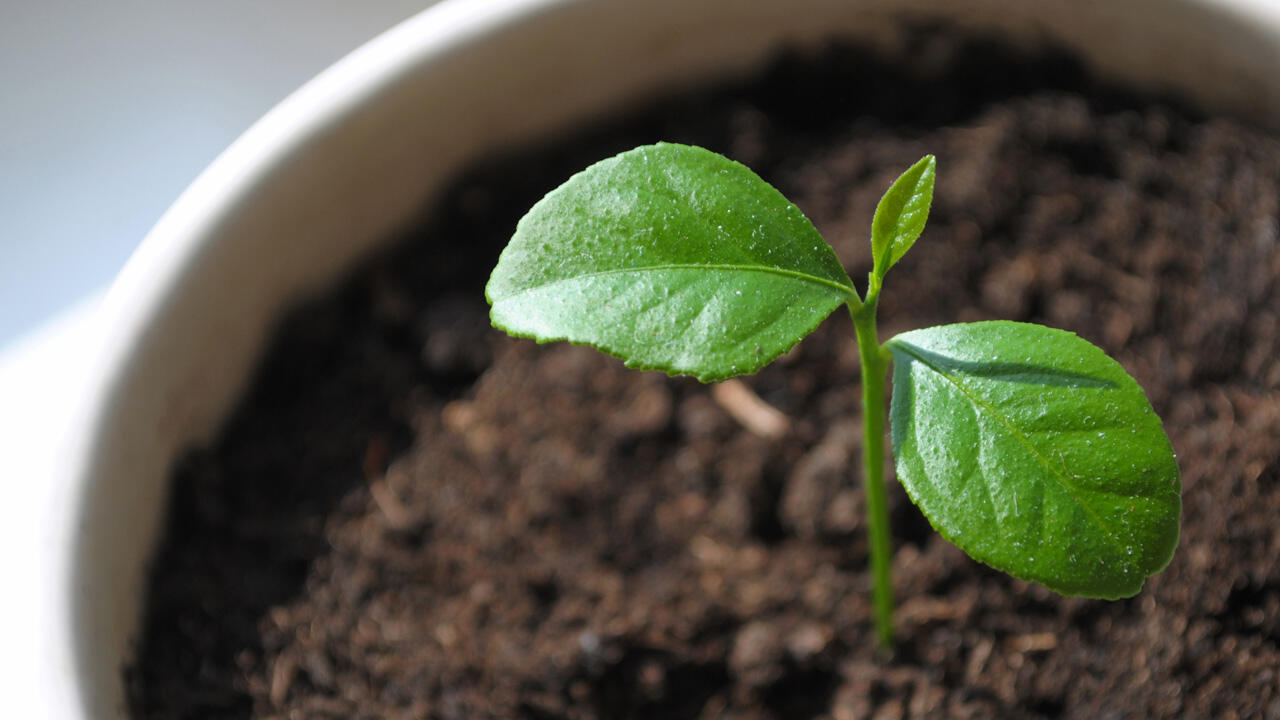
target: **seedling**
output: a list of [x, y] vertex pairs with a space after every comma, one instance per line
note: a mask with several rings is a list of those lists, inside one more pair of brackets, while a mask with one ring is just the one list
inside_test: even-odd
[[864, 466], [876, 636], [885, 647], [892, 644], [891, 546], [884, 478], [883, 444], [887, 371], [892, 362], [891, 434], [898, 479], [938, 532], [978, 561], [1067, 595], [1115, 599], [1136, 595], [1146, 578], [1167, 566], [1179, 538], [1180, 482], [1172, 447], [1141, 388], [1118, 364], [1093, 345], [1069, 332], [1009, 320], [954, 324], [909, 331], [879, 343], [875, 315], [884, 277], [920, 237], [932, 202], [936, 160], [927, 155], [894, 181], [875, 210], [870, 239], [873, 263], [864, 295], [860, 295], [835, 254], [800, 210], [745, 166], [699, 147], [662, 144], [640, 147], [594, 164], [543, 198], [522, 219], [485, 288], [493, 324], [515, 336], [590, 345], [624, 360], [628, 367], [695, 376], [706, 383], [756, 371], [792, 347], [842, 304], [850, 312], [861, 359]]

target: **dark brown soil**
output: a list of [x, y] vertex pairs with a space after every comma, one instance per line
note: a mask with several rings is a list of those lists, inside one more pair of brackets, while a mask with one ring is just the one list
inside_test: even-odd
[[[1199, 119], [1167, 105], [1100, 88], [1063, 57], [1028, 58], [926, 32], [898, 65], [846, 48], [783, 60], [762, 79], [677, 100], [470, 172], [409, 241], [285, 323], [250, 395], [214, 447], [193, 451], [176, 473], [167, 539], [156, 561], [137, 664], [127, 671], [133, 716], [140, 718], [1165, 718], [1280, 718], [1280, 141], [1232, 121]], [[1109, 351], [1142, 383], [1167, 426], [1184, 472], [1183, 537], [1172, 565], [1127, 602], [1069, 600], [978, 565], [935, 535], [895, 483], [891, 486], [900, 643], [890, 658], [876, 654], [870, 629], [862, 491], [853, 480], [859, 459], [856, 354], [847, 318], [836, 316], [785, 358], [744, 383], [787, 418], [784, 436], [757, 437], [733, 416], [734, 399], [691, 381], [632, 371], [589, 349], [512, 340], [488, 328], [481, 284], [523, 209], [574, 171], [617, 150], [660, 139], [701, 143], [746, 162], [800, 204], [860, 279], [869, 267], [864, 240], [876, 199], [896, 174], [927, 151], [938, 155], [940, 178], [928, 231], [891, 277], [881, 314], [884, 336], [920, 325], [989, 318], [1035, 321], [1075, 331]]]

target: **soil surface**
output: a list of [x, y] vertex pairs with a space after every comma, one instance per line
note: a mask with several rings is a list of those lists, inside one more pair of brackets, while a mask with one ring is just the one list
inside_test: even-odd
[[[843, 46], [783, 58], [761, 77], [668, 101], [538, 149], [490, 161], [466, 174], [416, 232], [336, 290], [287, 319], [248, 396], [215, 445], [191, 452], [176, 472], [166, 540], [156, 559], [137, 663], [126, 671], [134, 718], [835, 718], [1280, 718], [1280, 141], [1232, 120], [1198, 118], [1168, 103], [1100, 87], [1066, 57], [1023, 57], [999, 46], [926, 33], [911, 36], [898, 63]], [[1145, 387], [1177, 450], [1185, 490], [1182, 541], [1171, 565], [1134, 598], [1117, 603], [1065, 598], [977, 564], [938, 536], [891, 482], [899, 645], [889, 657], [875, 651], [869, 614], [863, 491], [854, 480], [860, 458], [856, 352], [847, 318], [838, 313], [795, 350], [756, 376], [716, 387], [629, 370], [590, 349], [513, 340], [489, 328], [481, 285], [521, 213], [543, 193], [602, 156], [658, 139], [700, 143], [747, 163], [794, 200], [832, 242], [857, 280], [870, 268], [865, 239], [876, 200], [896, 175], [927, 151], [938, 155], [939, 180], [929, 229], [890, 277], [880, 316], [883, 335], [932, 324], [1002, 317], [1075, 330], [1117, 358]]]

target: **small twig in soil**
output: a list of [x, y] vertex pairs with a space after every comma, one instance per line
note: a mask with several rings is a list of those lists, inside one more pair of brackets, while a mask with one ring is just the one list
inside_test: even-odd
[[735, 379], [731, 379], [714, 385], [711, 389], [712, 398], [732, 417], [749, 431], [758, 436], [775, 440], [785, 435], [791, 424], [786, 415], [759, 397], [747, 384]]

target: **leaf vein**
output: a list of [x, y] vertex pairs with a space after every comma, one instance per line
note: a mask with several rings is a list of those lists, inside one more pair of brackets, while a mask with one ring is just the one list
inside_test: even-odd
[[816, 285], [828, 290], [833, 290], [846, 297], [852, 297], [856, 294], [852, 287], [810, 274], [776, 267], [732, 264], [678, 264], [671, 264], [644, 266], [632, 268], [617, 268], [587, 272], [524, 287], [510, 294], [494, 300], [505, 301], [533, 292], [565, 283], [598, 277], [678, 270], [701, 270], [731, 273], [735, 272], [768, 274], [787, 277]]

